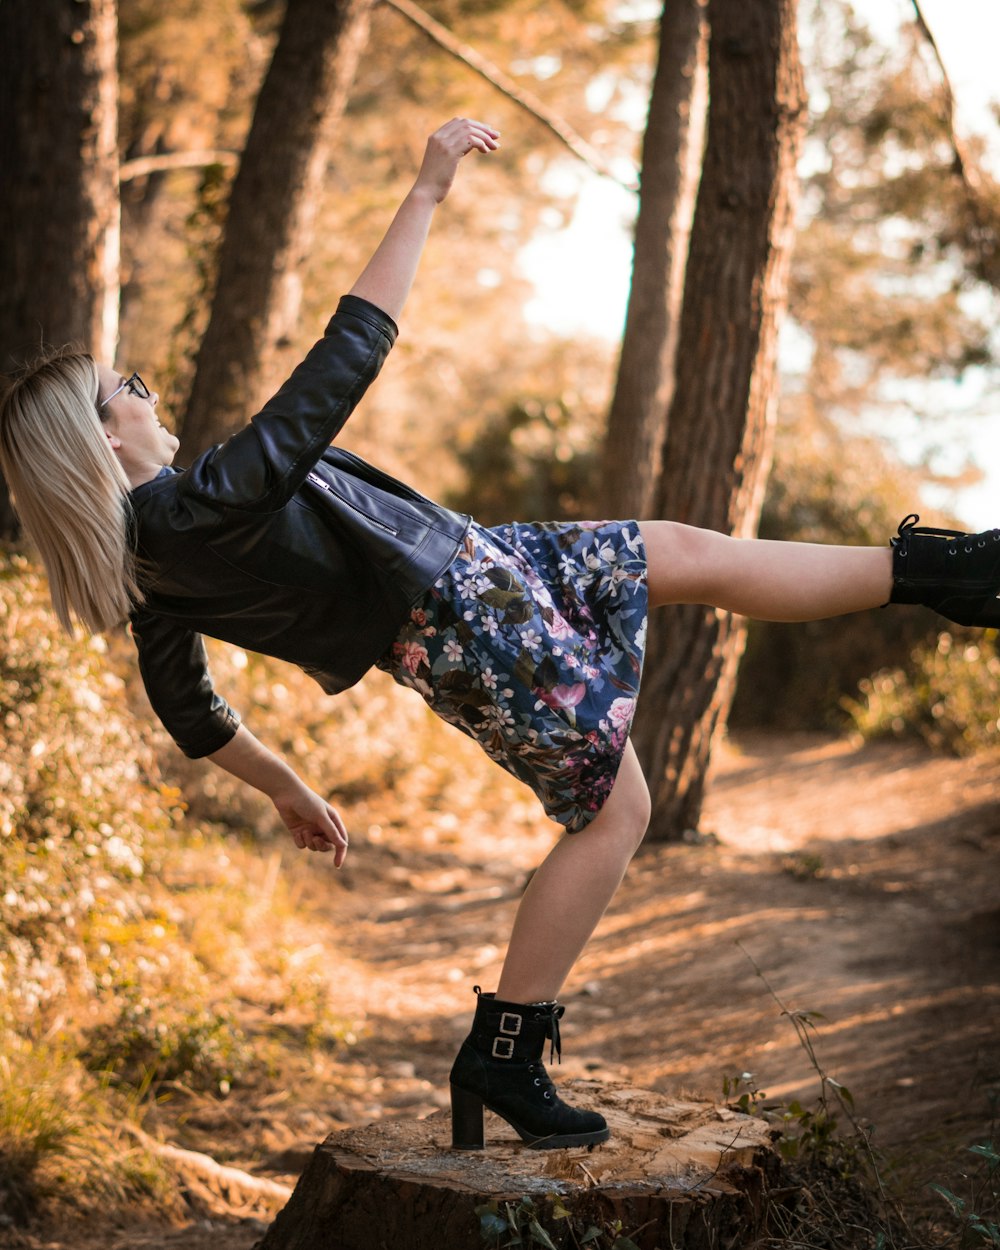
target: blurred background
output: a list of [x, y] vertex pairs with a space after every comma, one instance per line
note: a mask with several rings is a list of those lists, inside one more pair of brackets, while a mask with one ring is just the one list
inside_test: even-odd
[[[423, 491], [484, 521], [659, 514], [748, 535], [884, 546], [904, 516], [973, 530], [999, 524], [1000, 115], [995, 72], [1000, 10], [983, 0], [761, 0], [615, 0], [383, 0], [117, 0], [0, 6], [0, 96], [4, 118], [1, 317], [7, 370], [48, 344], [75, 340], [156, 388], [187, 458], [241, 426], [308, 348], [376, 245], [417, 169], [427, 135], [453, 114], [481, 117], [503, 132], [498, 154], [467, 160], [435, 223], [396, 349], [340, 441]], [[187, 1210], [145, 1133], [185, 1140], [250, 1165], [327, 1123], [357, 1123], [383, 1109], [369, 1092], [384, 1055], [361, 1059], [365, 966], [357, 950], [331, 980], [324, 900], [285, 856], [268, 806], [200, 763], [181, 760], [149, 715], [126, 637], [64, 639], [47, 610], [45, 584], [5, 497], [0, 502], [0, 897], [0, 1220], [10, 1229], [54, 1209]], [[732, 733], [829, 734], [843, 742], [900, 738], [955, 758], [989, 751], [999, 740], [1000, 664], [994, 631], [964, 631], [913, 610], [803, 626], [751, 626], [687, 608], [651, 635], [647, 708], [635, 734], [656, 791], [653, 842], [697, 840], [713, 745]], [[483, 851], [500, 828], [522, 873], [553, 840], [527, 794], [378, 675], [330, 703], [301, 675], [260, 657], [212, 645], [218, 687], [315, 784], [331, 789], [373, 858], [344, 885], [344, 915], [356, 884], [406, 908], [411, 853], [434, 890], [463, 843]], [[434, 1107], [429, 1084], [397, 1065], [401, 1105]], [[319, 1119], [291, 1091], [310, 1081], [326, 1092]], [[489, 892], [464, 859], [453, 878]], [[261, 1097], [293, 1109], [256, 1120]], [[498, 946], [479, 943], [477, 968], [497, 961]]]

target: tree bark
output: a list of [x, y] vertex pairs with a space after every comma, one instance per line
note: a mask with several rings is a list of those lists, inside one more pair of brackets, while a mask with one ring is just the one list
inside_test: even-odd
[[259, 96], [243, 157], [232, 190], [210, 320], [199, 350], [191, 394], [181, 429], [181, 461], [241, 428], [275, 383], [274, 368], [281, 345], [294, 331], [300, 304], [300, 266], [312, 240], [316, 207], [326, 167], [332, 133], [342, 114], [361, 51], [366, 41], [373, 0], [289, 0], [277, 46]]
[[[38, 354], [43, 347], [79, 343], [105, 362], [113, 360], [117, 337], [120, 226], [117, 137], [117, 12], [115, 0], [36, 0], [32, 3], [0, 3], [0, 161], [5, 185], [0, 200], [0, 290], [0, 353], [4, 373]], [[0, 492], [0, 535], [10, 537], [15, 526], [4, 486]]]
[[783, 1183], [782, 1166], [766, 1122], [707, 1103], [671, 1100], [663, 1095], [622, 1086], [578, 1081], [565, 1084], [602, 1111], [612, 1130], [612, 1139], [603, 1146], [540, 1152], [524, 1148], [512, 1130], [490, 1116], [490, 1131], [497, 1130], [482, 1152], [452, 1152], [449, 1117], [440, 1112], [424, 1120], [390, 1120], [333, 1135], [317, 1148], [290, 1200], [254, 1250], [424, 1250], [428, 1247], [473, 1247], [487, 1244], [481, 1234], [483, 1208], [491, 1203], [506, 1229], [488, 1244], [509, 1244], [515, 1225], [528, 1245], [546, 1244], [531, 1229], [532, 1218], [557, 1247], [579, 1246], [591, 1227], [600, 1229], [602, 1246], [616, 1239], [615, 1226], [640, 1249], [708, 1250], [712, 1247], [756, 1244], [769, 1228], [771, 1214], [795, 1195], [794, 1187]]
[[643, 144], [640, 199], [635, 231], [633, 271], [615, 391], [610, 410], [602, 473], [602, 515], [647, 517], [652, 511], [659, 477], [667, 416], [674, 387], [674, 370], [689, 242], [702, 157], [707, 90], [708, 27], [705, 0], [665, 0], [660, 24], [658, 57]]
[[[755, 532], [771, 457], [778, 324], [785, 305], [797, 183], [796, 166], [805, 124], [805, 93], [798, 54], [795, 0], [710, 0], [709, 107], [708, 138], [687, 266], [675, 392], [669, 415], [656, 507], [658, 515], [744, 537]], [[745, 638], [745, 622], [724, 613], [691, 605], [660, 614], [650, 644], [644, 681], [644, 706], [634, 736], [653, 791], [653, 841], [673, 838], [698, 825], [713, 735], [726, 720]]]

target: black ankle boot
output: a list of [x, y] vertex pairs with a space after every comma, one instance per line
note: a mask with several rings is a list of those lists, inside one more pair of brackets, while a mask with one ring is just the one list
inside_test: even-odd
[[559, 1022], [566, 1008], [555, 1002], [521, 1004], [497, 1000], [493, 994], [484, 994], [476, 985], [477, 1003], [472, 1030], [459, 1051], [450, 1075], [454, 1149], [481, 1149], [484, 1145], [483, 1108], [487, 1108], [505, 1119], [531, 1148], [542, 1149], [589, 1145], [607, 1140], [610, 1135], [605, 1119], [597, 1113], [576, 1110], [561, 1100], [541, 1060], [546, 1039], [551, 1042], [550, 1056], [561, 1056]]
[[890, 603], [923, 604], [955, 623], [972, 626], [1000, 627], [1000, 529], [971, 535], [961, 531], [916, 526], [919, 516], [911, 513], [898, 526], [898, 536], [890, 540], [893, 548], [893, 588]]

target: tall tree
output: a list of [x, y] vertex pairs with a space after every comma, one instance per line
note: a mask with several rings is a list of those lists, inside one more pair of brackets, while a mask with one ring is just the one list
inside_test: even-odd
[[[5, 242], [0, 251], [0, 357], [5, 372], [46, 346], [79, 341], [103, 360], [112, 361], [117, 337], [119, 224], [117, 129], [116, 0], [38, 0], [34, 3], [0, 3], [0, 162], [5, 187], [0, 199], [0, 231]], [[10, 536], [15, 528], [5, 487], [0, 497], [0, 533]]]
[[360, 54], [366, 42], [373, 0], [288, 0], [276, 49], [260, 93], [237, 177], [233, 185], [210, 320], [197, 357], [194, 381], [182, 429], [182, 458], [238, 429], [274, 382], [274, 366], [282, 341], [293, 332], [300, 304], [299, 269], [313, 234], [315, 213], [334, 129], [343, 111]]
[[[667, 416], [674, 388], [676, 354], [684, 286], [684, 275], [701, 166], [707, 101], [707, 0], [665, 0], [660, 21], [657, 61], [643, 142], [639, 206], [635, 229], [634, 264], [619, 365], [608, 421], [601, 486], [604, 514], [645, 516], [651, 513], [660, 472]], [[617, 454], [622, 445], [629, 446], [629, 456]]]
[[[687, 266], [674, 395], [668, 418], [662, 472], [657, 492], [657, 513], [680, 521], [743, 536], [755, 531], [771, 456], [772, 403], [776, 393], [776, 350], [778, 323], [785, 304], [794, 222], [796, 167], [806, 120], [805, 94], [798, 51], [795, 0], [710, 0], [708, 136]], [[636, 743], [650, 778], [654, 807], [653, 838], [671, 838], [698, 824], [713, 735], [727, 715], [745, 637], [744, 622], [727, 614], [696, 606], [673, 608], [651, 638], [645, 680], [644, 714], [636, 729]]]

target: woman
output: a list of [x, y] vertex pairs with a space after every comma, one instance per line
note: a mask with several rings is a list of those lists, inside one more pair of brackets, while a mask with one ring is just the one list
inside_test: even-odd
[[390, 671], [534, 788], [547, 810], [567, 831], [532, 878], [521, 901], [496, 994], [478, 993], [474, 1022], [451, 1071], [455, 1147], [483, 1146], [483, 1105], [503, 1116], [530, 1145], [543, 1148], [595, 1143], [609, 1137], [603, 1116], [566, 1105], [542, 1066], [544, 1042], [559, 1052], [559, 989], [609, 902], [647, 826], [649, 795], [628, 735], [641, 666], [647, 604], [701, 603], [764, 620], [805, 621], [896, 602], [920, 602], [966, 624], [1000, 624], [1000, 531], [974, 537], [917, 529], [909, 516], [887, 548], [845, 548], [736, 539], [664, 521], [502, 527], [488, 531], [433, 503], [331, 444], [391, 348], [432, 217], [465, 154], [495, 151], [499, 133], [478, 122], [456, 118], [431, 136], [416, 180], [375, 253], [304, 362], [245, 429], [180, 472], [170, 467], [179, 442], [156, 419], [157, 393], [82, 354], [57, 353], [11, 381], [0, 406], [0, 466], [48, 569], [54, 608], [67, 629], [75, 617], [97, 632], [130, 619], [145, 684], [155, 711], [186, 755], [204, 756], [269, 796], [299, 848], [332, 853], [339, 868], [348, 850], [348, 835], [339, 813], [256, 738], [211, 686], [200, 635], [207, 634], [299, 664], [331, 694], [352, 685], [374, 664]]

